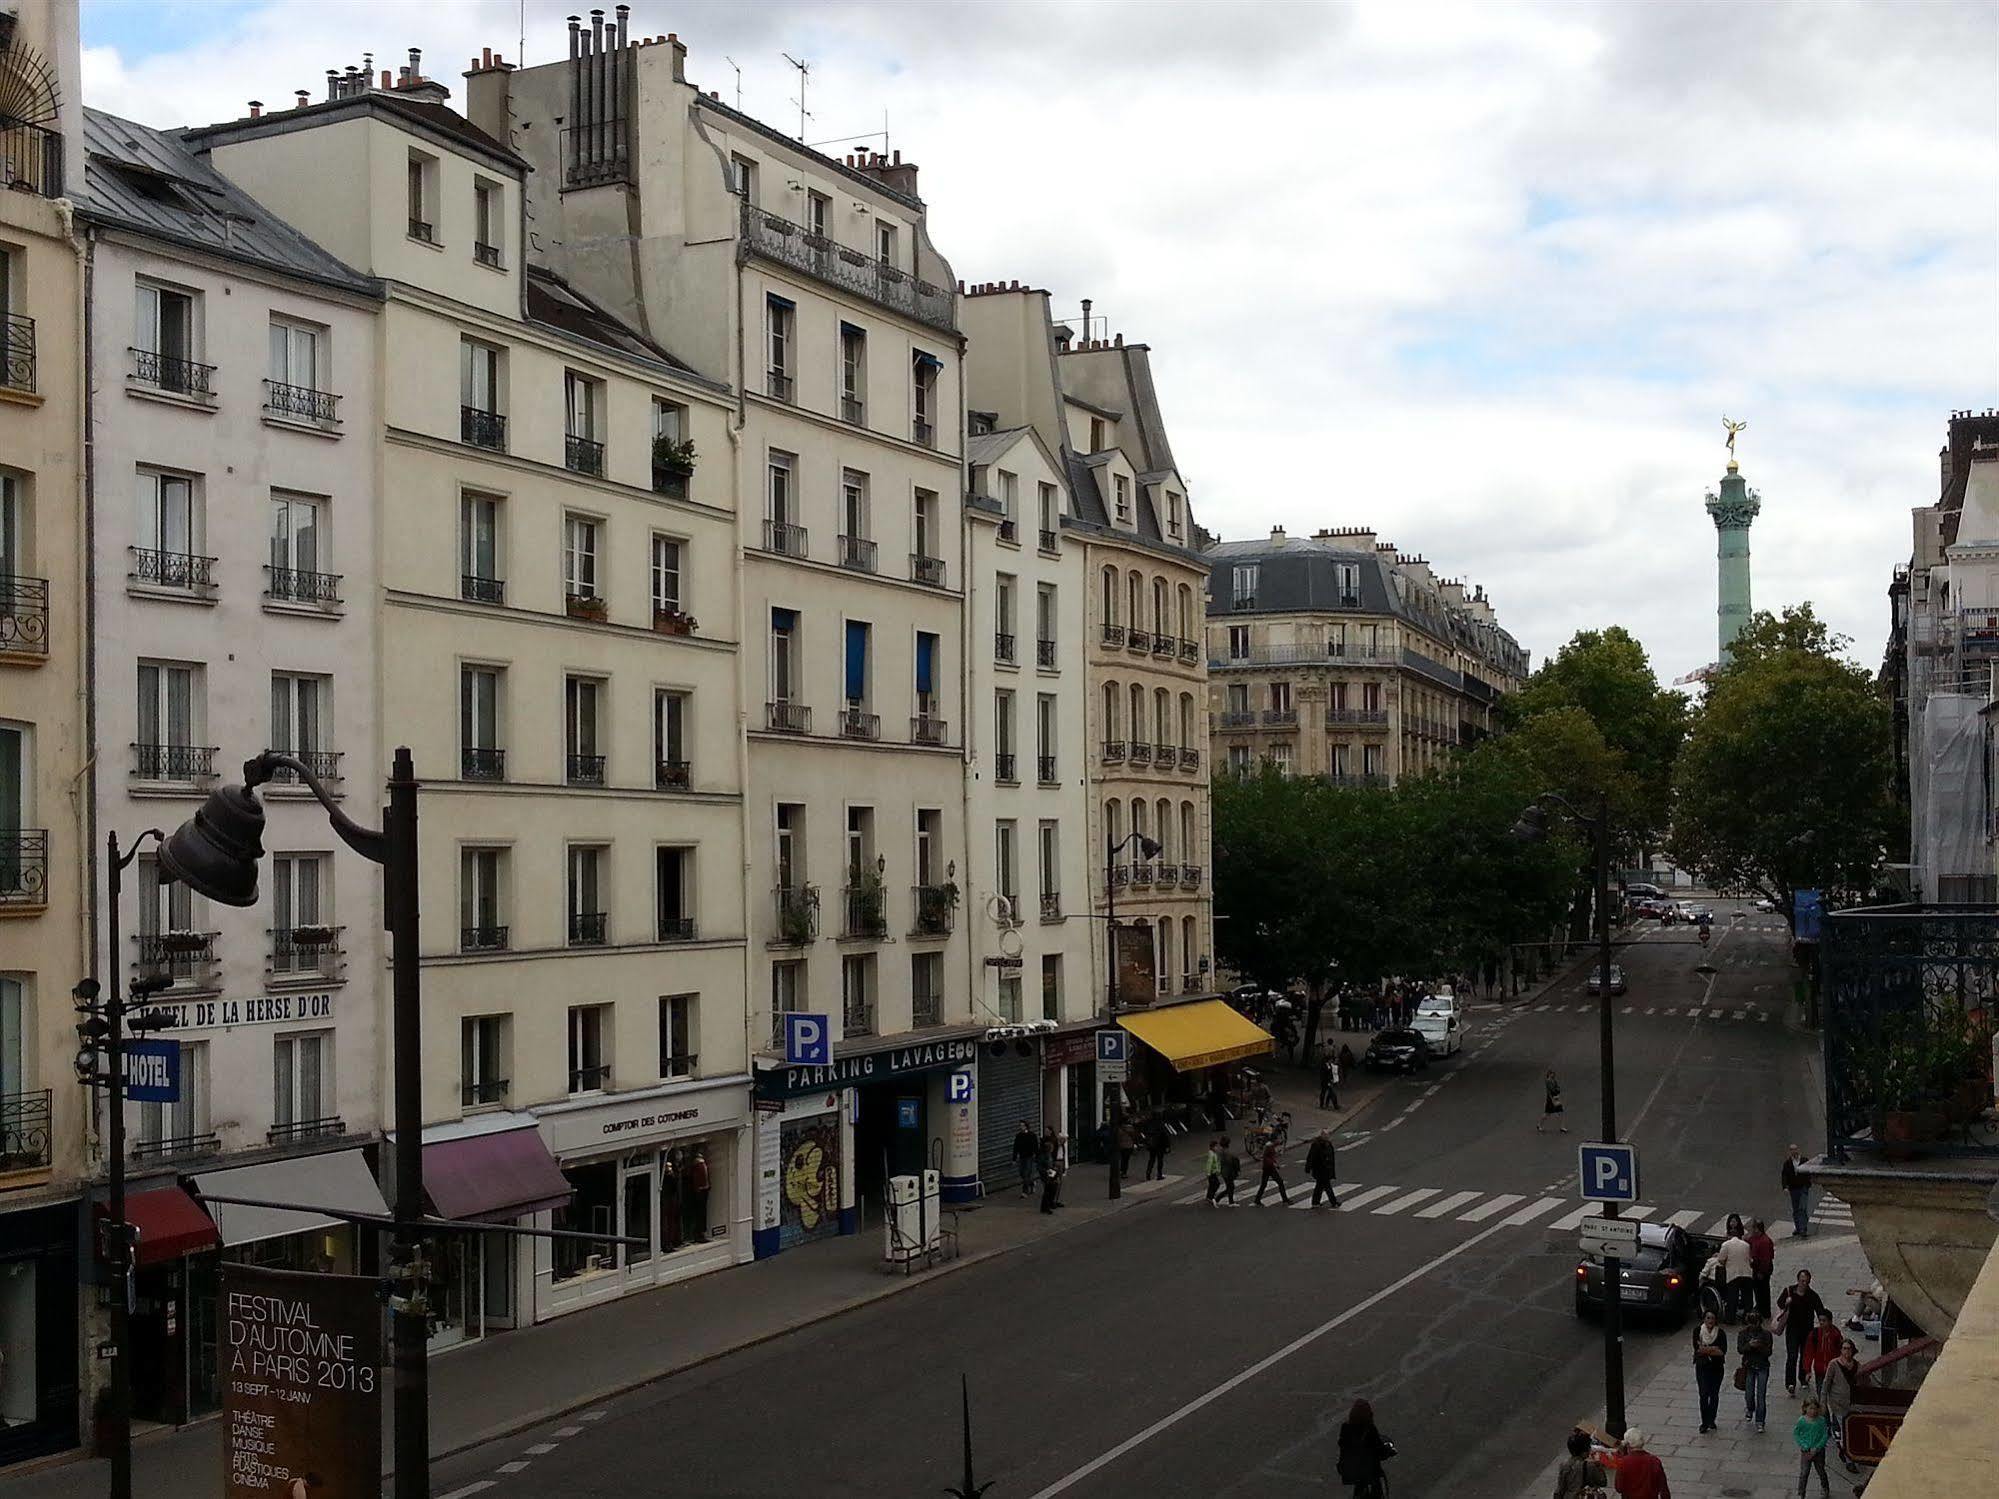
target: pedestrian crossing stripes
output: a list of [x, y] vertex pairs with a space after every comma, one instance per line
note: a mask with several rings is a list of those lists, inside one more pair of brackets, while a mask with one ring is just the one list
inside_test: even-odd
[[[1738, 1009], [1710, 1008], [1703, 1005], [1671, 1006], [1644, 1006], [1626, 1003], [1618, 1012], [1623, 1016], [1704, 1019], [1744, 1024], [1766, 1024], [1774, 1018], [1773, 1012], [1753, 1006]], [[1533, 1005], [1515, 1013], [1585, 1014], [1596, 1015], [1601, 1009], [1598, 1001], [1582, 1003], [1548, 1003]]]
[[[1502, 1227], [1541, 1227], [1549, 1232], [1571, 1232], [1588, 1219], [1602, 1215], [1602, 1204], [1553, 1195], [1529, 1197], [1525, 1194], [1410, 1187], [1396, 1184], [1372, 1185], [1345, 1180], [1334, 1182], [1338, 1212], [1483, 1224], [1498, 1217]], [[1619, 1214], [1628, 1220], [1652, 1221], [1713, 1237], [1724, 1235], [1729, 1214], [1684, 1208], [1667, 1213], [1657, 1205], [1639, 1203], [1622, 1206]], [[1268, 1192], [1263, 1205], [1267, 1208], [1311, 1209], [1311, 1179], [1287, 1179], [1288, 1202]], [[1849, 1209], [1828, 1198], [1814, 1209], [1813, 1222], [1829, 1227], [1850, 1227]], [[1171, 1199], [1174, 1206], [1190, 1206], [1205, 1202], [1206, 1185]], [[1239, 1180], [1236, 1206], [1255, 1206], [1255, 1195]]]

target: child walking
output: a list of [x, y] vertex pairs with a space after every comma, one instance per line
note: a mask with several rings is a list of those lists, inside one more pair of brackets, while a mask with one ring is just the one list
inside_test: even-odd
[[1830, 1491], [1825, 1459], [1830, 1430], [1820, 1402], [1814, 1398], [1807, 1398], [1803, 1404], [1803, 1412], [1794, 1426], [1794, 1439], [1800, 1451], [1800, 1462], [1797, 1492], [1801, 1499], [1806, 1494], [1808, 1477], [1815, 1468], [1821, 1487], [1821, 1499], [1829, 1499]]

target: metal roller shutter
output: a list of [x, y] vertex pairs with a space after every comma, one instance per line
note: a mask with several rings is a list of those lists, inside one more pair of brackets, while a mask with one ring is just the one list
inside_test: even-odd
[[1042, 1069], [1039, 1045], [1029, 1042], [1029, 1055], [1021, 1056], [1016, 1043], [1007, 1042], [1005, 1056], [994, 1056], [994, 1043], [981, 1043], [978, 1078], [979, 1130], [978, 1159], [980, 1175], [987, 1193], [1017, 1186], [1018, 1178], [1012, 1155], [1012, 1145], [1020, 1121], [1024, 1118], [1040, 1128], [1042, 1105]]

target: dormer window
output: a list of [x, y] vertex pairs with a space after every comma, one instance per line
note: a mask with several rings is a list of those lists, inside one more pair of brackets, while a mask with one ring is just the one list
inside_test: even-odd
[[410, 238], [432, 245], [438, 244], [436, 204], [437, 159], [424, 153], [411, 151], [407, 160], [408, 234]]
[[1131, 518], [1130, 491], [1130, 481], [1125, 475], [1113, 475], [1115, 519], [1120, 522], [1129, 522]]

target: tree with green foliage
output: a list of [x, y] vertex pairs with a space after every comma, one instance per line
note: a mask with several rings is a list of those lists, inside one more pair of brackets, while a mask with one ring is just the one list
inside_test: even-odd
[[1731, 660], [1714, 675], [1679, 756], [1670, 851], [1677, 862], [1700, 873], [1719, 888], [1754, 888], [1790, 916], [1798, 889], [1820, 889], [1830, 901], [1871, 889], [1894, 831], [1892, 715], [1868, 671], [1843, 657], [1848, 640], [1832, 635], [1807, 603], [1777, 615], [1758, 613], [1737, 640]]

